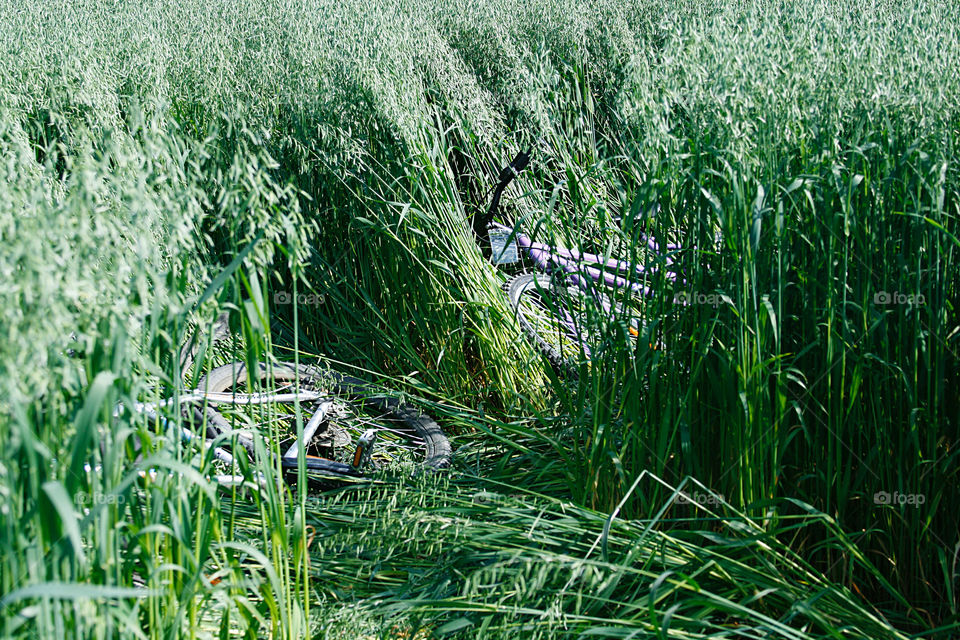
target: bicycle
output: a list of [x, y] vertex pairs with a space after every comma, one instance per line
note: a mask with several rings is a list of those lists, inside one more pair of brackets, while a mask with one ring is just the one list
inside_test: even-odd
[[[214, 368], [197, 381], [196, 388], [176, 398], [180, 411], [179, 438], [206, 451], [209, 459], [200, 462], [200, 467], [216, 469], [210, 478], [221, 486], [245, 485], [251, 478], [261, 487], [267, 478], [256, 465], [268, 463], [289, 479], [298, 472], [300, 449], [304, 451], [304, 464], [309, 480], [320, 483], [341, 482], [370, 476], [370, 471], [389, 465], [406, 465], [418, 470], [437, 470], [448, 467], [452, 453], [449, 441], [435, 420], [363, 381], [327, 367], [281, 362], [269, 367], [260, 363], [250, 376], [244, 363], [235, 362]], [[156, 403], [137, 403], [132, 409], [168, 429], [171, 421], [160, 409], [173, 404], [172, 398]], [[313, 407], [298, 439], [291, 405], [296, 402]], [[181, 370], [188, 369], [196, 355], [196, 339], [180, 352]], [[215, 325], [214, 343], [229, 335], [222, 315]], [[263, 444], [264, 430], [279, 440], [274, 447]], [[116, 410], [117, 415], [125, 409], [121, 404]], [[282, 451], [277, 459], [272, 451]]]
[[[251, 381], [261, 384], [280, 383], [280, 388], [265, 393], [276, 399], [283, 390], [295, 389], [285, 400], [289, 403], [296, 399], [312, 403], [314, 407], [299, 440], [291, 423], [294, 416], [279, 412], [272, 418], [286, 425], [274, 432], [280, 439], [280, 469], [296, 473], [301, 442], [304, 449], [304, 462], [307, 473], [315, 478], [342, 479], [364, 476], [368, 470], [390, 465], [409, 464], [417, 468], [436, 470], [448, 466], [451, 454], [450, 444], [440, 427], [431, 417], [382, 393], [365, 382], [332, 369], [310, 365], [282, 362], [270, 367], [260, 364], [251, 376], [243, 363], [233, 363], [215, 368], [198, 382], [197, 391], [211, 403], [232, 408], [230, 414], [234, 422], [253, 421], [236, 410], [238, 406], [258, 404], [236, 401], [257, 396], [243, 389]], [[250, 461], [255, 459], [256, 449], [252, 435], [243, 430], [232, 429], [229, 421], [219, 409], [214, 409], [212, 426], [218, 436], [233, 437], [237, 441], [231, 453], [244, 452]]]
[[[513, 179], [529, 165], [530, 153], [522, 151], [499, 174], [489, 208], [475, 229], [485, 230], [493, 263], [497, 265], [514, 263], [519, 260], [517, 245], [522, 249], [535, 268], [510, 277], [503, 287], [521, 327], [538, 352], [546, 358], [557, 373], [571, 379], [579, 378], [576, 360], [581, 356], [589, 358], [596, 338], [591, 330], [605, 320], [626, 319], [628, 334], [638, 340], [645, 328], [641, 318], [629, 309], [630, 300], [635, 294], [650, 295], [651, 291], [646, 283], [662, 265], [668, 269], [674, 267], [673, 255], [680, 249], [677, 244], [667, 244], [665, 253], [652, 238], [642, 236], [646, 248], [657, 257], [644, 265], [536, 242], [533, 238], [519, 231], [519, 225], [508, 225], [494, 221], [502, 194]], [[676, 281], [676, 274], [667, 273], [668, 280]], [[479, 243], [484, 239], [477, 233]]]

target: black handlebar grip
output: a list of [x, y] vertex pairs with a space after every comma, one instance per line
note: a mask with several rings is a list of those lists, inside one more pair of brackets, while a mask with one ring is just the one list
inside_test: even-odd
[[520, 172], [529, 165], [530, 153], [529, 151], [522, 151], [499, 173], [498, 180], [502, 183], [507, 184]]
[[530, 150], [525, 151], [521, 151], [514, 159], [511, 163], [511, 165], [518, 174], [521, 171], [526, 168], [529, 163], [530, 157]]

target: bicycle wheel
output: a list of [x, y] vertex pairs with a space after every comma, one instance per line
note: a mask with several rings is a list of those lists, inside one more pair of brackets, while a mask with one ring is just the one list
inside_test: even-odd
[[[184, 373], [188, 372], [194, 364], [196, 359], [206, 345], [203, 344], [203, 328], [201, 325], [186, 343], [182, 345], [178, 354], [178, 358], [180, 362], [180, 371]], [[231, 335], [228, 320], [228, 314], [225, 312], [221, 312], [213, 323], [211, 335], [209, 339], [209, 346], [213, 346], [223, 341]]]
[[[451, 454], [449, 441], [433, 419], [409, 406], [384, 395], [366, 383], [331, 369], [292, 363], [281, 363], [271, 368], [260, 365], [255, 376], [263, 388], [280, 385], [291, 389], [298, 381], [300, 390], [316, 392], [311, 416], [304, 429], [307, 471], [312, 474], [339, 477], [362, 475], [361, 462], [370, 462], [373, 466], [408, 465], [428, 469], [438, 469], [448, 466]], [[248, 375], [244, 364], [234, 363], [213, 370], [199, 381], [198, 391], [209, 394], [244, 393]], [[281, 467], [290, 470], [297, 469], [296, 431], [292, 413], [277, 409], [268, 418], [277, 422], [270, 429], [280, 439]], [[234, 422], [258, 427], [236, 432], [237, 440], [249, 455], [253, 453], [255, 432], [263, 429], [256, 419], [231, 405], [229, 415]], [[358, 455], [358, 447], [371, 432], [376, 433], [376, 442], [371, 451], [364, 451], [364, 461]], [[231, 422], [222, 414], [219, 419], [208, 421], [218, 433], [228, 433]], [[229, 401], [213, 399], [220, 406], [230, 405]]]
[[547, 358], [558, 374], [571, 379], [578, 378], [577, 362], [590, 354], [591, 334], [587, 320], [591, 304], [598, 304], [587, 300], [585, 295], [580, 289], [565, 282], [559, 283], [550, 275], [543, 273], [523, 273], [512, 278], [503, 287], [513, 308], [520, 326], [539, 352]]

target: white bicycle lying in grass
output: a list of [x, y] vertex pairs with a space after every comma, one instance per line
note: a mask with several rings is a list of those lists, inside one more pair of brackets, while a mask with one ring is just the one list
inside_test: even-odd
[[[348, 376], [328, 367], [282, 362], [269, 366], [261, 364], [251, 373], [243, 363], [235, 362], [215, 368], [200, 379], [194, 390], [175, 399], [181, 408], [179, 434], [184, 442], [201, 446], [207, 452], [217, 473], [212, 478], [222, 485], [241, 484], [251, 479], [261, 484], [264, 477], [260, 466], [267, 464], [287, 477], [296, 474], [302, 461], [309, 479], [320, 482], [340, 481], [359, 478], [378, 468], [400, 465], [427, 470], [442, 469], [450, 464], [451, 445], [438, 424], [429, 416], [361, 380]], [[172, 420], [164, 409], [173, 406], [173, 399], [155, 403], [140, 403], [133, 409], [159, 425], [170, 427]], [[309, 406], [309, 417], [298, 437], [294, 403]]]

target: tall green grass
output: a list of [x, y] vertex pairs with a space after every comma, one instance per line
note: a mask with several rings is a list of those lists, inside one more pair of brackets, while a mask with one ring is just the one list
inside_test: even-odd
[[[887, 635], [870, 601], [899, 625], [916, 630], [956, 622], [957, 488], [957, 258], [958, 8], [949, 2], [512, 2], [321, 2], [160, 2], [3, 3], [0, 7], [0, 172], [0, 317], [2, 366], [0, 601], [5, 635], [195, 635], [229, 629], [251, 636], [349, 633], [342, 625], [357, 605], [361, 624], [390, 636], [385, 611], [409, 626], [496, 635], [658, 632], [676, 604], [687, 633], [729, 632], [730, 615], [757, 636], [771, 632], [769, 616], [805, 634]], [[545, 503], [510, 498], [492, 510], [465, 504], [458, 488], [398, 488], [382, 496], [350, 491], [318, 503], [280, 492], [255, 505], [213, 492], [200, 475], [207, 467], [173, 435], [112, 412], [115, 404], [173, 394], [182, 376], [172, 355], [191, 330], [208, 322], [218, 301], [244, 336], [237, 359], [257, 360], [270, 352], [324, 356], [424, 399], [462, 445], [460, 470], [537, 489]], [[502, 279], [475, 248], [470, 223], [501, 165], [529, 143], [536, 147], [534, 166], [506, 196], [507, 213], [554, 241], [639, 262], [651, 260], [637, 240], [641, 225], [661, 242], [681, 242], [684, 285], [657, 277], [653, 298], [635, 302], [651, 333], [634, 342], [617, 322], [599, 328], [603, 343], [574, 385], [556, 379], [524, 342], [499, 291]], [[655, 538], [678, 554], [690, 536], [727, 535], [715, 519], [660, 518], [673, 490], [654, 482], [629, 491], [645, 470], [675, 486], [689, 475], [709, 487], [755, 524], [756, 557], [724, 538], [701, 597], [676, 587], [661, 601], [649, 589], [668, 568], [686, 574], [715, 551], [694, 545], [686, 560], [645, 566]], [[629, 562], [613, 554], [595, 566], [582, 546], [619, 504], [618, 544], [638, 546]], [[588, 567], [607, 601], [570, 600], [558, 578], [569, 566]], [[369, 531], [391, 541], [413, 527], [425, 508], [424, 548], [442, 558], [425, 568], [423, 548], [371, 544]], [[776, 601], [729, 613], [738, 582], [770, 584]], [[130, 434], [142, 440], [163, 472], [156, 481], [139, 479]], [[545, 539], [520, 535], [557, 510], [571, 513]], [[527, 607], [506, 611], [478, 587], [489, 580]], [[923, 496], [924, 504], [879, 504], [885, 493]], [[301, 306], [282, 305], [283, 294], [319, 293]], [[379, 584], [371, 571], [384, 557], [395, 563]], [[308, 520], [331, 541], [308, 545]], [[541, 554], [541, 546], [568, 546], [568, 558]], [[438, 530], [475, 545], [462, 554]], [[758, 575], [742, 568], [752, 562], [771, 563]]]

